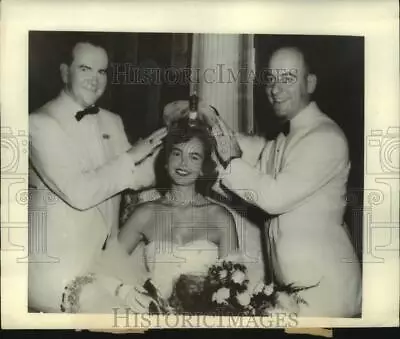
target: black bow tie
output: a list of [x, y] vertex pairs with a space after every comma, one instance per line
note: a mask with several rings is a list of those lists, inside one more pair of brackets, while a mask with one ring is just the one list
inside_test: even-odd
[[289, 134], [290, 130], [290, 120], [288, 120], [279, 125], [278, 130], [278, 131], [282, 133], [286, 136]]
[[75, 117], [78, 122], [85, 116], [91, 114], [97, 114], [99, 112], [99, 108], [97, 106], [93, 105], [93, 106], [88, 107], [85, 109], [77, 112], [75, 116]]

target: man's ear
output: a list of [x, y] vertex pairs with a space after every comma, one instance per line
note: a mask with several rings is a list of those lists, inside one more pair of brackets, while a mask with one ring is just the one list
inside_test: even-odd
[[60, 71], [62, 80], [64, 84], [67, 84], [68, 82], [69, 72], [69, 68], [67, 64], [63, 63], [60, 66]]
[[317, 85], [317, 76], [314, 74], [308, 74], [307, 79], [307, 90], [308, 94], [312, 94], [315, 90]]

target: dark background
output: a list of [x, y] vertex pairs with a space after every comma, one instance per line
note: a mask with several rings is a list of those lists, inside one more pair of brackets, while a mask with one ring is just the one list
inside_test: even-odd
[[[345, 220], [350, 227], [358, 254], [362, 254], [362, 217], [363, 200], [364, 156], [364, 39], [360, 37], [338, 36], [262, 35], [255, 36], [256, 59], [256, 70], [266, 67], [271, 52], [281, 46], [289, 44], [298, 46], [307, 54], [312, 70], [318, 75], [318, 85], [313, 98], [322, 110], [339, 124], [348, 138], [352, 167], [348, 183], [348, 196], [349, 206], [346, 212]], [[71, 50], [74, 43], [85, 37], [99, 41], [107, 50], [110, 62], [120, 64], [129, 63], [134, 67], [150, 67], [164, 70], [170, 67], [181, 68], [190, 67], [192, 34], [152, 33], [122, 33], [42, 32], [34, 31], [29, 34], [29, 111], [32, 112], [57, 95], [62, 87], [59, 66], [65, 53]], [[106, 91], [100, 100], [99, 105], [121, 115], [131, 142], [152, 132], [162, 124], [162, 109], [168, 102], [189, 97], [189, 85], [157, 84], [142, 84], [112, 83], [112, 73]], [[275, 134], [274, 119], [263, 86], [254, 85], [254, 108], [256, 120], [256, 131], [271, 137]]]
[[113, 80], [113, 68], [110, 63], [118, 64], [121, 73], [127, 63], [136, 68], [157, 68], [162, 71], [170, 68], [181, 69], [190, 66], [191, 54], [191, 34], [149, 33], [124, 33], [110, 32], [106, 33], [80, 32], [49, 32], [31, 31], [29, 37], [29, 113], [39, 108], [48, 101], [57, 96], [63, 85], [61, 81], [59, 67], [64, 57], [73, 47], [76, 42], [86, 39], [97, 42], [108, 51], [110, 65], [109, 69], [108, 84], [105, 92], [98, 102], [99, 106], [119, 114], [123, 119], [127, 134], [132, 142], [151, 133], [162, 125], [162, 109], [168, 102], [188, 97], [189, 93], [189, 85], [160, 83], [144, 84], [130, 82], [129, 77], [119, 76], [119, 83]]

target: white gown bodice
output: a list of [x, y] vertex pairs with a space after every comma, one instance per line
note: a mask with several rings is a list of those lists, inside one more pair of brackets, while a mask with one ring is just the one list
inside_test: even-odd
[[[170, 241], [151, 241], [145, 248], [144, 254], [145, 256], [143, 262], [153, 281], [158, 288], [162, 296], [167, 298], [171, 295], [175, 280], [182, 274], [187, 274], [206, 275], [210, 266], [214, 264], [218, 259], [218, 249], [217, 245], [207, 240], [196, 240], [189, 243], [182, 245], [174, 243]], [[139, 248], [137, 251], [141, 251]]]

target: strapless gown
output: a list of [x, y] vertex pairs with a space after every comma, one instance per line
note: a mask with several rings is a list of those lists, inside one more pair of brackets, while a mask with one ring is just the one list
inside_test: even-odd
[[143, 252], [145, 256], [143, 261], [146, 266], [150, 276], [164, 298], [168, 298], [171, 294], [173, 289], [174, 283], [181, 274], [206, 275], [210, 266], [216, 263], [218, 259], [218, 247], [213, 243], [207, 240], [196, 240], [189, 243], [182, 245], [171, 242], [150, 242], [146, 247], [145, 251]]
[[114, 308], [124, 309], [128, 307], [135, 309], [135, 305], [129, 304], [112, 293], [119, 284], [115, 282], [121, 281], [125, 284], [135, 286], [142, 286], [150, 278], [157, 287], [162, 297], [167, 298], [171, 295], [175, 280], [183, 273], [200, 275], [207, 274], [209, 267], [218, 261], [218, 247], [213, 243], [207, 240], [197, 240], [184, 245], [163, 241], [153, 241], [148, 244], [140, 243], [129, 257], [116, 240], [109, 242], [107, 248], [102, 255], [93, 265], [88, 275], [78, 277], [73, 284], [78, 287], [78, 294], [72, 296], [78, 301], [66, 312], [87, 313], [112, 313]]
[[[125, 284], [133, 286], [143, 286], [147, 279], [151, 278], [153, 283], [158, 289], [163, 298], [168, 299], [173, 291], [174, 284], [181, 274], [206, 275], [211, 265], [215, 264], [219, 259], [217, 245], [207, 240], [196, 240], [182, 245], [168, 241], [153, 241], [147, 244], [140, 243], [129, 257], [116, 240], [108, 244], [107, 249], [94, 265], [87, 276], [78, 277], [82, 282], [81, 291], [79, 295], [79, 308], [76, 313], [112, 313], [112, 309], [130, 307], [134, 310], [136, 304], [127, 304], [125, 300], [120, 299], [113, 294], [115, 287], [115, 281], [121, 281]], [[260, 271], [252, 270], [250, 264], [248, 272], [248, 277], [250, 281], [250, 289], [260, 281]], [[246, 264], [246, 256], [239, 252], [229, 255], [226, 259]], [[110, 289], [99, 277], [105, 277], [112, 280]]]

